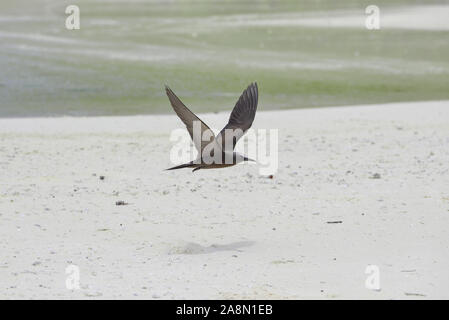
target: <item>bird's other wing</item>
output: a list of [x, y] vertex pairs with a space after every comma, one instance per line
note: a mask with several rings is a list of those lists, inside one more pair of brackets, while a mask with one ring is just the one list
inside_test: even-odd
[[222, 149], [228, 152], [233, 151], [237, 142], [251, 126], [254, 120], [258, 102], [258, 87], [256, 82], [250, 84], [244, 92], [241, 95], [234, 108], [231, 113], [228, 123], [219, 133], [216, 138], [217, 142], [221, 145]]
[[[174, 110], [178, 116], [183, 122], [186, 126], [187, 129], [198, 152], [202, 153], [203, 149], [211, 142], [214, 141], [214, 134], [212, 130], [200, 119], [181, 102], [181, 101], [168, 86], [165, 85], [166, 93]], [[194, 128], [199, 128], [198, 132], [194, 132]]]

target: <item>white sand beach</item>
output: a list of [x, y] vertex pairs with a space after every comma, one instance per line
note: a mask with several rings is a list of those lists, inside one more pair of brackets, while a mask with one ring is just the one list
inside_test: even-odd
[[[176, 115], [112, 117], [81, 117], [0, 119], [0, 299], [30, 298], [97, 299], [115, 298], [140, 299], [278, 298], [365, 299], [449, 298], [449, 253], [449, 101], [441, 101], [281, 111], [258, 112], [253, 128], [279, 128], [279, 169], [272, 179], [259, 175], [257, 165], [240, 165], [226, 169], [191, 172], [191, 170], [162, 171], [172, 165], [169, 160], [171, 130], [183, 127]], [[66, 266], [77, 265], [80, 271], [80, 290], [66, 289]], [[367, 265], [377, 265], [380, 272], [380, 291], [366, 289]], [[199, 115], [213, 127], [220, 128], [227, 121], [228, 113]], [[116, 201], [125, 201], [128, 205], [117, 206]]]

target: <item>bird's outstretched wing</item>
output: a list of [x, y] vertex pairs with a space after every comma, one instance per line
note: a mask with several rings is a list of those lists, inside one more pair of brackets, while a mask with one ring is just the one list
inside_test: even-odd
[[[201, 155], [203, 150], [210, 142], [214, 141], [214, 134], [212, 130], [200, 119], [184, 105], [181, 101], [173, 92], [168, 86], [165, 86], [166, 92], [167, 95], [173, 108], [176, 113], [186, 126], [187, 129], [193, 141], [196, 148]], [[199, 128], [195, 130], [194, 128]]]
[[258, 102], [258, 87], [256, 82], [250, 84], [246, 90], [242, 94], [236, 104], [231, 114], [227, 124], [216, 137], [217, 142], [221, 145], [222, 149], [227, 152], [233, 151], [237, 142], [251, 126], [254, 120]]

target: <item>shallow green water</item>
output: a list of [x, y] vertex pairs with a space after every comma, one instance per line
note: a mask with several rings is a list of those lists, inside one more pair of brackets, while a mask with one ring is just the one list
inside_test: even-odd
[[[27, 0], [29, 1], [0, 1], [0, 116], [75, 115], [101, 115], [163, 113], [172, 113], [163, 89], [164, 84], [168, 84], [194, 111], [214, 111], [231, 109], [243, 89], [252, 81], [258, 81], [260, 90], [260, 109], [279, 109], [407, 101], [449, 99], [449, 32], [400, 29], [367, 30], [363, 27], [336, 28], [325, 26], [306, 27], [292, 24], [266, 23], [272, 21], [297, 19], [298, 15], [313, 16], [320, 11], [329, 13], [343, 11], [364, 14], [364, 9], [371, 1], [179, 1], [95, 1], [91, 0], [75, 1], [81, 11], [81, 30], [65, 30], [65, 7], [74, 1]], [[385, 7], [448, 2], [440, 1], [380, 1], [375, 2], [381, 9]], [[262, 24], [252, 23], [260, 20], [266, 21]]]

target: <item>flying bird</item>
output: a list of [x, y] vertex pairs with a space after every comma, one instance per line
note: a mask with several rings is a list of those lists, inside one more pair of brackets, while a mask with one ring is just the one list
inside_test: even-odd
[[179, 118], [183, 121], [198, 152], [198, 157], [194, 160], [165, 170], [171, 170], [185, 168], [194, 168], [192, 172], [202, 169], [210, 169], [228, 167], [247, 161], [256, 161], [248, 158], [244, 155], [234, 151], [235, 146], [237, 142], [246, 132], [251, 126], [254, 120], [258, 102], [258, 88], [257, 83], [251, 83], [241, 95], [232, 111], [228, 122], [216, 137], [212, 130], [200, 119], [191, 111], [187, 108], [168, 86], [165, 86], [166, 93], [173, 108]]

